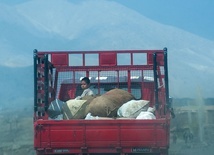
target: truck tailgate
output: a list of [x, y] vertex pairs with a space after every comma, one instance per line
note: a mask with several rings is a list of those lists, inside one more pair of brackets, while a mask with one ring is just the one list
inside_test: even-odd
[[45, 151], [51, 153], [63, 153], [78, 153], [82, 152], [93, 153], [97, 153], [101, 152], [110, 153], [127, 152], [125, 153], [136, 152], [151, 152], [152, 149], [161, 148], [167, 148], [169, 144], [168, 139], [169, 127], [166, 119], [148, 120], [138, 120], [132, 119], [128, 120], [118, 119], [113, 120], [63, 120], [59, 121], [49, 120], [40, 120], [36, 121], [34, 125], [35, 129], [34, 145], [36, 149]]

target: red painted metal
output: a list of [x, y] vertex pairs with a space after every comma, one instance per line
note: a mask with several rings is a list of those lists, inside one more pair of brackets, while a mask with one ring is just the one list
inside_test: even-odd
[[[97, 93], [102, 93], [101, 88], [105, 85], [114, 86], [123, 88], [126, 87], [129, 92], [135, 94], [134, 89], [138, 90], [138, 99], [150, 100], [150, 106], [154, 106], [154, 81], [147, 79], [144, 74], [151, 73], [152, 75], [153, 61], [152, 57], [153, 53], [157, 53], [157, 66], [158, 81], [160, 88], [158, 93], [159, 103], [159, 109], [156, 110], [156, 115], [157, 119], [153, 120], [120, 119], [98, 120], [86, 120], [82, 119], [68, 120], [48, 120], [48, 114], [41, 110], [35, 111], [34, 118], [34, 145], [37, 155], [56, 154], [91, 154], [95, 153], [120, 154], [144, 153], [168, 155], [169, 141], [170, 113], [166, 106], [164, 80], [165, 76], [161, 70], [164, 69], [164, 50], [121, 50], [119, 51], [38, 51], [37, 72], [37, 98], [36, 100], [38, 109], [44, 108], [45, 89], [44, 68], [43, 58], [45, 54], [49, 54], [48, 81], [49, 103], [56, 98], [65, 101], [70, 98], [74, 98], [78, 91], [80, 83], [77, 75], [81, 72], [88, 76], [92, 76], [101, 77], [103, 73], [115, 76], [115, 79], [109, 82], [103, 83], [100, 78], [91, 80], [92, 84], [97, 87]], [[130, 62], [124, 65], [118, 65], [118, 54], [126, 54], [130, 55]], [[135, 65], [134, 54], [137, 54], [141, 53], [146, 55], [146, 63]], [[72, 66], [69, 59], [73, 54], [79, 54], [82, 58], [80, 66], [76, 65]], [[87, 66], [87, 54], [94, 54], [98, 55], [97, 64]], [[133, 79], [138, 72], [140, 76], [137, 80]]]

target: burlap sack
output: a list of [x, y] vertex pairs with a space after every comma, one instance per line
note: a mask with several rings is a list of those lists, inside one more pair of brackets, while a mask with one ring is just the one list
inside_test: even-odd
[[82, 119], [80, 118], [84, 117], [86, 104], [86, 100], [78, 100], [70, 99], [72, 100], [68, 100], [62, 107], [63, 111], [63, 119], [67, 120], [72, 119]]
[[104, 94], [93, 99], [90, 104], [86, 107], [86, 114], [90, 113], [94, 116], [105, 117], [115, 117], [117, 116], [117, 112], [118, 108], [128, 101], [134, 99], [134, 96], [128, 92], [124, 90], [120, 89], [113, 89]]
[[89, 105], [92, 100], [98, 96], [96, 95], [93, 96], [89, 95], [91, 96], [86, 96], [82, 97], [81, 101], [82, 100], [86, 100], [87, 105]]
[[84, 96], [81, 100], [77, 100], [73, 99], [67, 101], [62, 107], [63, 115], [63, 119], [67, 120], [70, 119], [84, 119], [86, 117], [86, 113], [85, 112], [86, 108], [89, 104], [96, 96]]

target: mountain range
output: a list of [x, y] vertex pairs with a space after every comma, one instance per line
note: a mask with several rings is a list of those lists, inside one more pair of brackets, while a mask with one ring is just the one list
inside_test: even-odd
[[214, 41], [206, 39], [175, 27], [159, 23], [146, 17], [139, 13], [113, 1], [103, 0], [72, 1], [66, 0], [27, 0], [14, 5], [10, 5], [0, 2], [0, 29], [1, 33], [0, 38], [0, 53], [1, 89], [0, 93], [2, 97], [1, 100], [5, 100], [9, 98], [33, 97], [33, 49], [44, 50], [104, 50], [143, 49], [159, 49], [168, 48], [169, 74], [169, 78], [170, 96], [177, 98], [189, 97], [190, 98], [196, 98], [200, 96], [205, 98], [209, 97], [213, 97], [214, 88], [212, 86], [212, 80], [214, 76], [214, 60]]

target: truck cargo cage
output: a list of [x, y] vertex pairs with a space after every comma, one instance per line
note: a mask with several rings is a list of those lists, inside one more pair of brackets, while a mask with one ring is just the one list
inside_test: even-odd
[[[168, 72], [167, 59], [167, 47], [162, 50], [121, 50], [99, 51], [42, 51], [34, 50], [34, 146], [37, 155], [60, 155], [65, 154], [67, 155], [94, 154], [135, 155], [133, 154], [168, 155], [170, 126], [170, 113], [171, 107], [169, 97]], [[156, 119], [149, 120], [130, 118], [126, 119], [122, 118], [116, 118], [88, 120], [83, 119], [57, 120], [50, 119], [48, 115], [48, 108], [52, 101], [56, 99], [65, 102], [82, 94], [81, 82], [82, 77], [89, 77], [91, 82], [90, 89], [97, 95], [102, 95], [115, 88], [126, 90], [134, 96], [136, 100], [149, 100], [149, 107], [156, 107], [155, 114]]]
[[[91, 88], [95, 94], [102, 94], [111, 89], [118, 88], [126, 90], [134, 95], [136, 99], [150, 100], [152, 106], [154, 105], [157, 109], [166, 101], [168, 107], [169, 105], [168, 81], [167, 58], [167, 48], [163, 50], [135, 50], [113, 51], [64, 51], [58, 52], [52, 51], [39, 52], [35, 49], [34, 52], [34, 110], [37, 115], [44, 117], [50, 102], [57, 98], [63, 101], [66, 101], [81, 94], [80, 82], [81, 78], [86, 76], [90, 78], [91, 82]], [[159, 112], [164, 112], [162, 106], [161, 108]]]

